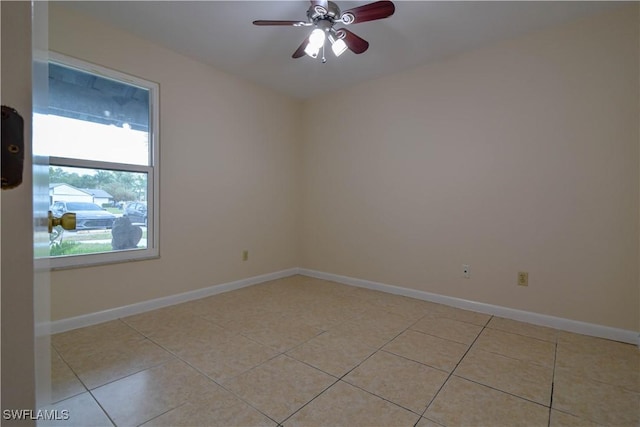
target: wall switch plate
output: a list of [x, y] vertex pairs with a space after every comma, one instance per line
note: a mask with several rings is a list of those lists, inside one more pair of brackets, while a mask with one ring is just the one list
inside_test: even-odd
[[243, 261], [247, 261], [248, 259], [248, 250], [243, 250], [242, 253], [242, 259]]
[[470, 266], [466, 264], [463, 264], [462, 269], [464, 279], [465, 278], [470, 278]]
[[528, 286], [528, 272], [518, 272], [518, 285], [523, 286]]

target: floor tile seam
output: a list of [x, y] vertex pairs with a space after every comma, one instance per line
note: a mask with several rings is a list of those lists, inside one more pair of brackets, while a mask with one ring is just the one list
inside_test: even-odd
[[449, 370], [434, 366], [419, 360], [412, 359], [412, 358], [405, 355], [402, 355], [394, 352], [388, 349], [382, 349], [382, 351], [386, 351], [385, 352], [405, 359], [414, 362], [418, 363], [423, 365], [446, 373], [450, 375], [457, 366], [457, 364], [450, 372]]
[[491, 316], [478, 334], [473, 342], [469, 346], [465, 352], [456, 364], [456, 366], [449, 372], [447, 377], [443, 383], [438, 389], [422, 413], [420, 417], [424, 417], [429, 408], [437, 398], [438, 396], [449, 381], [453, 375], [453, 373], [464, 359], [477, 341], [482, 333], [486, 328], [486, 326], [494, 316]]
[[[126, 346], [127, 344], [120, 343], [120, 344], [100, 349], [90, 351], [82, 354], [79, 358], [83, 360], [89, 359], [96, 355], [104, 354], [106, 352], [111, 352], [119, 354], [135, 354], [137, 351], [132, 351]], [[144, 337], [139, 340], [128, 344], [133, 344], [135, 345], [143, 343], [147, 341], [157, 345], [157, 344], [148, 338]], [[71, 362], [67, 361], [70, 358], [64, 358], [62, 353], [56, 350], [62, 359], [63, 358], [68, 365], [71, 366]]]
[[332, 376], [335, 380], [328, 386], [321, 391], [316, 395], [293, 412], [287, 416], [281, 421], [277, 421], [275, 422], [279, 425], [285, 425], [283, 424], [295, 415], [295, 414], [299, 412], [320, 396], [326, 392], [341, 380], [337, 378], [336, 380], [334, 376]]
[[[166, 346], [159, 342], [168, 336], [159, 336], [161, 337], [155, 336], [157, 337], [152, 337], [146, 338], [151, 342], [164, 350], [168, 352], [176, 357], [180, 357], [178, 353], [179, 350], [174, 351], [170, 349]], [[233, 338], [233, 336], [240, 335], [239, 333], [233, 332], [233, 335], [222, 339], [221, 341], [216, 342], [216, 344], [221, 345], [225, 344]], [[170, 336], [175, 336], [175, 334], [171, 334]]]
[[[426, 332], [414, 329], [408, 329], [408, 330], [426, 335], [437, 338], [445, 340], [451, 342], [464, 345], [470, 345], [470, 343], [458, 341], [456, 341], [452, 339], [443, 337], [438, 335], [434, 335], [433, 333]], [[480, 334], [480, 331], [477, 336], [474, 338], [473, 343]]]
[[281, 353], [284, 355], [292, 359], [309, 367], [319, 371], [325, 374], [330, 376], [335, 379], [340, 379], [341, 377], [327, 371], [317, 366], [316, 366], [309, 362], [299, 359], [292, 355], [290, 355], [286, 353]]
[[[477, 326], [484, 328], [482, 329], [486, 328], [490, 320], [493, 316], [489, 315], [492, 316], [483, 324], [473, 322], [464, 320], [462, 320], [451, 317], [440, 315], [435, 317], [440, 318], [442, 318], [450, 320], [453, 320]], [[470, 311], [474, 313], [481, 314], [485, 314], [471, 310], [467, 310], [465, 311]], [[459, 309], [462, 310], [466, 310], [464, 309]]]
[[199, 314], [195, 316], [207, 322], [211, 323], [216, 326], [220, 327], [226, 330], [228, 330], [229, 329], [219, 322], [218, 321], [209, 319], [203, 316], [206, 316], [206, 314]]
[[[531, 335], [526, 335], [528, 334], [513, 331], [504, 329], [502, 329], [490, 326], [487, 326], [488, 329], [490, 329], [501, 332], [508, 333], [520, 336], [527, 338], [535, 339], [539, 341], [547, 342], [549, 343], [556, 344], [558, 343], [557, 336], [555, 340], [550, 340], [542, 338], [535, 337]], [[530, 325], [536, 326], [538, 325], [531, 324]]]
[[404, 406], [402, 404], [393, 401], [388, 398], [375, 393], [375, 392], [365, 389], [364, 387], [354, 383], [350, 382], [343, 377], [339, 380], [359, 389], [371, 395], [393, 404], [418, 416], [418, 422], [421, 417], [421, 413], [422, 413]]
[[[554, 396], [556, 368], [557, 364], [558, 348], [558, 342], [556, 341], [554, 348], [554, 359], [552, 376], [551, 391], [550, 401], [549, 405], [551, 409], [552, 407], [553, 409], [553, 400]], [[551, 427], [551, 414], [552, 412], [550, 408], [549, 415], [548, 426], [549, 427]]]
[[146, 370], [155, 368], [164, 364], [171, 361], [171, 357], [170, 359], [164, 361], [153, 364], [149, 366], [135, 368], [135, 371], [129, 373], [121, 377], [109, 380], [101, 384], [90, 387], [86, 386], [89, 391], [97, 389], [101, 387], [131, 376], [137, 374]]
[[145, 335], [141, 333], [141, 332], [134, 328], [123, 320], [125, 319], [120, 317], [116, 319], [114, 320], [116, 320], [121, 324], [125, 326], [129, 329], [130, 329], [137, 334], [138, 334], [143, 337], [145, 337]]
[[[52, 346], [52, 349], [62, 361], [71, 372], [79, 383], [84, 389], [84, 391], [72, 395], [54, 402], [51, 402], [51, 404], [56, 404], [68, 399], [75, 397], [81, 394], [89, 391], [89, 389], [86, 385], [80, 378], [74, 369], [70, 365], [62, 355]], [[51, 373], [50, 376], [51, 378]]]
[[550, 369], [554, 368], [553, 364], [549, 365], [545, 365], [534, 361], [516, 357], [512, 355], [508, 355], [501, 353], [497, 351], [494, 351], [479, 347], [476, 347], [475, 350], [484, 351], [484, 352], [493, 354], [504, 357], [510, 359], [523, 362], [542, 367]]
[[98, 406], [109, 420], [112, 424], [112, 425], [117, 427], [118, 425], [106, 409], [94, 394], [92, 390], [89, 390], [88, 392], [93, 400], [95, 401]]
[[398, 357], [411, 362], [416, 363], [421, 365], [447, 374], [447, 375], [451, 374], [452, 371], [450, 371], [430, 365], [421, 361], [419, 361], [415, 360], [403, 355], [397, 354], [383, 348], [384, 349], [377, 350], [388, 354], [391, 355]]
[[[84, 354], [84, 356], [91, 356], [95, 354], [102, 353], [106, 350], [116, 350], [123, 347], [123, 343], [121, 340], [116, 340], [111, 343], [107, 344], [105, 348], [99, 348], [91, 347], [90, 351]], [[130, 342], [126, 342], [125, 344], [130, 343], [136, 344], [145, 341], [148, 337], [136, 330], [136, 332], [140, 337], [135, 340]], [[61, 356], [65, 353], [69, 353], [69, 350], [63, 351], [52, 343], [51, 347], [55, 349]], [[70, 347], [74, 349], [78, 347], [75, 345]]]
[[[640, 366], [640, 351], [638, 354], [637, 360], [631, 360], [626, 357], [621, 357], [614, 355], [602, 353], [595, 349], [590, 348], [585, 350], [581, 348], [573, 348], [574, 346], [562, 344], [563, 359], [568, 358], [568, 359], [583, 358], [579, 361], [583, 363], [585, 362], [584, 358], [601, 360], [614, 360], [618, 362], [635, 364], [636, 366]], [[588, 353], [586, 352], [592, 349], [592, 352]], [[590, 359], [587, 363], [591, 363]]]
[[582, 377], [592, 382], [613, 387], [621, 391], [635, 395], [640, 396], [640, 391], [633, 390], [621, 385], [597, 379], [592, 377], [588, 373], [577, 375], [571, 368], [563, 367], [558, 367], [563, 370], [569, 371], [569, 375], [575, 377]]
[[[277, 424], [279, 423], [268, 415], [256, 407], [249, 401], [244, 398], [226, 386], [224, 382], [219, 381], [209, 376], [209, 375], [186, 360], [180, 359], [180, 360], [196, 371], [210, 381], [232, 395], [252, 408], [268, 418]], [[283, 354], [278, 354], [252, 368], [245, 371], [239, 374], [234, 377], [227, 379], [231, 380], [241, 375], [251, 371], [261, 365]], [[188, 403], [188, 400], [183, 403], [184, 404]]]
[[124, 318], [119, 318], [116, 320], [120, 320], [130, 328], [132, 329], [137, 333], [144, 337], [145, 338], [139, 341], [143, 341], [145, 339], [152, 340], [152, 334], [149, 334], [145, 333], [133, 326], [128, 324]]
[[[291, 326], [290, 321], [277, 326], [286, 326], [283, 328], [275, 328], [272, 326], [262, 325], [252, 328], [248, 328], [242, 332], [249, 333], [255, 333], [265, 331], [273, 331], [275, 330], [280, 333], [287, 333], [301, 329], [300, 327], [313, 330], [320, 331], [320, 332], [313, 336], [315, 336], [325, 331], [322, 328], [314, 326], [302, 322], [296, 323], [295, 327]], [[289, 329], [293, 327], [295, 329]]]
[[526, 397], [521, 396], [509, 391], [503, 390], [494, 386], [486, 384], [477, 380], [472, 379], [464, 377], [455, 373], [451, 375], [457, 378], [477, 384], [491, 389], [511, 396], [532, 403], [536, 404], [543, 407], [547, 409], [551, 409], [551, 404], [547, 405], [544, 404]]
[[554, 362], [552, 365], [545, 365], [529, 360], [527, 360], [508, 355], [503, 354], [495, 351], [490, 351], [486, 349], [481, 348], [476, 348], [472, 351], [479, 351], [493, 355], [496, 355], [514, 361], [523, 363], [537, 367], [544, 368], [555, 372], [555, 357]]
[[[52, 401], [46, 406], [54, 405], [57, 405], [70, 399], [76, 398], [77, 397], [85, 393], [87, 393], [91, 390], [84, 388], [84, 390], [80, 392], [76, 393], [73, 394], [58, 400]], [[84, 384], [81, 385], [84, 387]]]
[[159, 363], [143, 368], [141, 368], [135, 371], [118, 378], [110, 380], [104, 383], [91, 388], [86, 387], [89, 392], [92, 392], [98, 389], [116, 382], [122, 380], [150, 369], [156, 368], [176, 360], [179, 358], [175, 357], [173, 359], [169, 359]]
[[280, 352], [281, 354], [285, 354], [293, 349], [298, 347], [307, 343], [311, 340], [325, 333], [324, 331], [318, 334], [311, 337], [297, 344], [292, 347], [287, 348], [283, 350], [276, 348], [271, 345], [264, 342], [259, 341], [259, 340], [248, 335], [244, 335], [244, 333], [237, 334], [242, 336], [251, 340], [261, 345], [271, 348], [276, 351]]
[[[236, 378], [241, 375], [245, 374], [282, 355], [286, 353], [278, 352], [267, 359], [252, 367], [234, 376], [227, 379], [223, 382], [212, 377], [208, 374], [196, 366], [191, 362], [184, 358], [176, 355], [176, 358], [189, 366], [216, 384], [224, 388], [224, 383]], [[203, 353], [197, 353], [200, 354], [205, 354]]]
[[[71, 367], [71, 366], [63, 356], [62, 354], [55, 349], [54, 349], [60, 358], [65, 364], [75, 377], [85, 389], [85, 392], [90, 392], [91, 389], [90, 389], [80, 377], [76, 370]], [[65, 398], [61, 401], [66, 400]]]
[[[383, 347], [387, 345], [389, 343], [387, 342], [381, 346], [376, 349], [370, 354], [345, 373], [339, 377], [336, 377], [340, 380], [341, 380], [353, 371], [359, 367], [368, 360], [383, 349]], [[395, 337], [389, 341], [390, 342], [394, 339], [395, 339]], [[332, 374], [328, 374], [333, 376], [335, 377], [336, 376]], [[371, 348], [374, 349], [373, 345]]]
[[177, 406], [169, 409], [157, 415], [153, 416], [153, 417], [138, 424], [137, 423], [137, 427], [140, 427], [144, 425], [144, 424], [156, 419], [172, 411], [180, 408], [188, 403], [188, 401], [184, 401], [186, 402], [183, 402]]
[[[434, 319], [442, 319], [449, 320], [467, 325], [472, 325], [478, 327], [485, 328], [487, 324], [488, 326], [489, 321], [487, 321], [484, 325], [469, 321], [451, 317], [446, 316], [440, 313], [431, 313], [433, 314], [427, 318]], [[467, 310], [468, 311], [479, 314], [483, 314], [483, 313]], [[426, 314], [423, 318], [428, 316]]]
[[173, 356], [177, 358], [180, 358], [177, 353], [168, 348], [160, 342], [158, 341], [158, 337], [151, 337], [153, 336], [145, 338], [148, 340], [159, 347]]
[[431, 334], [427, 332], [425, 332], [419, 331], [415, 329], [411, 329], [407, 328], [404, 332], [408, 331], [415, 332], [420, 333], [418, 334], [426, 335], [431, 337], [436, 338], [457, 344], [465, 345], [470, 347], [473, 343], [475, 343], [478, 338], [484, 329], [485, 328], [481, 329], [471, 343], [462, 342], [458, 341], [455, 341], [449, 338], [445, 338], [440, 336]]
[[[266, 347], [281, 354], [285, 354], [287, 352], [291, 350], [291, 349], [285, 351], [281, 351], [267, 344], [260, 342], [257, 340], [243, 333], [236, 333], [237, 336], [240, 336], [249, 340], [254, 343], [264, 347]], [[306, 343], [306, 341], [303, 343], [302, 344]]]
[[511, 331], [507, 331], [490, 327], [485, 328], [490, 330], [505, 334], [514, 335], [518, 337], [534, 340], [540, 343], [555, 344], [553, 345], [558, 344], [557, 340], [555, 341], [550, 341], [527, 335], [524, 335], [524, 334]]
[[554, 411], [560, 412], [567, 415], [573, 416], [580, 419], [581, 420], [585, 420], [593, 423], [600, 426], [606, 426], [607, 424], [586, 416], [574, 413], [566, 409], [563, 409], [555, 407], [551, 407], [550, 409], [550, 413]]
[[413, 427], [417, 427], [417, 424], [420, 423], [421, 420], [424, 419], [438, 426], [445, 427], [446, 427], [446, 425], [439, 422], [434, 421], [433, 419], [425, 417], [426, 416], [420, 416], [420, 417]]

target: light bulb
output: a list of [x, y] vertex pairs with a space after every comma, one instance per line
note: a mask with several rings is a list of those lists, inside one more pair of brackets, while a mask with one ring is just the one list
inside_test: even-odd
[[343, 39], [338, 39], [333, 42], [332, 46], [332, 50], [334, 54], [338, 57], [346, 50], [347, 50], [347, 46]]
[[306, 47], [304, 51], [307, 55], [315, 59], [318, 56], [320, 48], [319, 46], [315, 46], [310, 42], [309, 42]]
[[313, 47], [319, 48], [324, 44], [325, 40], [325, 34], [323, 30], [316, 28], [311, 33], [309, 37], [309, 41], [308, 45], [311, 46], [315, 46]]

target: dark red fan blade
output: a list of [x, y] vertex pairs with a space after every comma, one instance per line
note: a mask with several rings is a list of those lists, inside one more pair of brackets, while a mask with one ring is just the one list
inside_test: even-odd
[[305, 53], [304, 51], [309, 41], [308, 36], [304, 41], [293, 54], [292, 57], [293, 58], [299, 58], [305, 55]]
[[343, 29], [338, 30], [338, 33], [343, 32], [345, 33], [344, 41], [348, 48], [352, 51], [357, 54], [361, 54], [367, 50], [369, 46], [368, 42], [347, 29], [341, 28]]
[[254, 23], [252, 24], [259, 26], [297, 26], [305, 24], [305, 22], [301, 21], [294, 21], [274, 20], [257, 20], [252, 22]]
[[395, 10], [394, 4], [390, 1], [386, 0], [382, 0], [348, 10], [343, 12], [343, 14], [350, 13], [355, 17], [354, 23], [358, 23], [382, 19], [386, 18], [394, 14]]

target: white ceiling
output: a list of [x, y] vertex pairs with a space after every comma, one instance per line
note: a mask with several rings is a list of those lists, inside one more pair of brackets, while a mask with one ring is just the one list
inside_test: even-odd
[[[536, 2], [450, 1], [395, 1], [396, 13], [387, 19], [351, 25], [349, 29], [370, 42], [369, 50], [358, 56], [349, 51], [337, 59], [327, 50], [327, 64], [307, 57], [292, 60], [291, 56], [311, 29], [302, 27], [258, 27], [251, 24], [255, 19], [306, 20], [307, 0], [290, 1], [80, 1], [64, 3], [69, 7], [225, 71], [298, 98], [307, 98], [326, 92], [336, 91], [366, 80], [394, 73], [484, 45], [576, 19], [619, 5], [615, 2], [549, 1]], [[369, 1], [336, 1], [343, 10], [369, 3]]]

